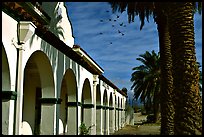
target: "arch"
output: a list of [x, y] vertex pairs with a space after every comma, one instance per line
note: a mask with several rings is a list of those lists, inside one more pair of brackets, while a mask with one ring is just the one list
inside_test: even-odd
[[108, 100], [107, 91], [105, 88], [103, 96], [103, 133], [105, 136], [108, 132], [107, 133], [108, 127], [108, 114], [107, 116], [108, 109], [107, 111], [108, 107]]
[[113, 106], [113, 102], [112, 91], [110, 94], [109, 102], [109, 106]]
[[82, 103], [85, 104], [91, 104], [92, 102], [91, 88], [89, 79], [87, 78], [86, 78], [83, 85], [82, 92]]
[[2, 44], [2, 91], [10, 91], [11, 87], [10, 75], [10, 71], [9, 67], [8, 60], [5, 49], [4, 48]]
[[23, 95], [24, 93], [23, 100], [23, 121], [27, 121], [28, 123], [31, 127], [33, 134], [53, 134], [54, 126], [54, 105], [49, 105], [40, 103], [40, 99], [43, 98], [54, 98], [54, 92], [55, 94], [54, 86], [55, 88], [54, 82], [54, 78], [52, 69], [49, 58], [47, 56], [44, 52], [40, 51], [35, 51], [29, 58], [26, 64], [24, 71], [24, 76]]
[[114, 132], [114, 123], [113, 120], [114, 122], [114, 118], [113, 111], [114, 111], [113, 108], [113, 101], [112, 92], [110, 92], [109, 105], [109, 132], [112, 133]]
[[106, 106], [108, 102], [107, 101], [108, 99], [107, 94], [107, 90], [105, 88], [103, 96], [103, 105]]
[[63, 125], [63, 129], [59, 129], [59, 134], [77, 134], [77, 104], [77, 98], [76, 100], [77, 94], [77, 84], [75, 75], [72, 69], [67, 69], [63, 77], [61, 85], [61, 90], [60, 97], [62, 100], [61, 104], [60, 105], [60, 119]]
[[82, 90], [81, 103], [81, 122], [86, 123], [84, 124], [88, 127], [92, 125], [92, 109], [94, 106], [92, 103], [92, 98], [91, 89], [90, 82], [88, 78], [86, 78], [84, 82]]
[[119, 99], [121, 100], [120, 107], [121, 108], [120, 111], [120, 125], [122, 129], [123, 125], [123, 98]]
[[118, 103], [118, 108], [120, 108], [120, 100], [119, 95], [117, 101], [118, 101], [117, 105]]
[[117, 105], [118, 109], [117, 113], [118, 117], [118, 122], [117, 120], [118, 128], [119, 130], [120, 128], [120, 99], [118, 95], [118, 100], [117, 98], [118, 104]]
[[97, 84], [96, 89], [96, 103], [97, 105], [101, 105], [101, 93], [99, 84]]
[[117, 101], [117, 96], [115, 94], [115, 131], [119, 130], [118, 129], [118, 112], [117, 114], [118, 109], [117, 104], [118, 104]]

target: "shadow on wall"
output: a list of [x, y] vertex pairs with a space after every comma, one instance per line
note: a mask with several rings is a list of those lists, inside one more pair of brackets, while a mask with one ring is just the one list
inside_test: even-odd
[[[59, 26], [60, 23], [62, 18], [60, 17], [61, 13], [60, 15], [61, 9], [59, 6], [60, 6], [58, 2], [53, 2], [51, 3], [46, 2], [44, 3], [49, 5], [49, 10], [45, 12], [49, 12], [49, 16], [51, 17], [51, 21], [49, 27], [49, 31], [50, 31], [54, 34], [60, 39], [60, 37], [63, 37], [64, 40], [64, 30], [62, 26]], [[57, 66], [57, 61], [63, 61], [62, 57], [61, 55], [59, 60], [59, 57], [58, 50], [57, 50], [54, 48], [49, 44], [43, 40], [41, 42], [41, 46], [42, 50], [46, 53], [51, 60], [52, 62], [52, 66], [55, 67]], [[48, 8], [48, 7], [46, 7], [44, 8]], [[63, 65], [63, 64], [64, 63], [60, 64]], [[60, 67], [63, 68], [63, 66]], [[58, 63], [59, 65], [59, 62]]]
[[[60, 26], [60, 24], [58, 23], [60, 23], [62, 19], [62, 14], [61, 16], [62, 11], [58, 2], [44, 2], [44, 5], [41, 6], [46, 8], [43, 9], [47, 8], [45, 9], [48, 11], [46, 11], [49, 15], [51, 18], [50, 25], [48, 27], [49, 31], [50, 31], [58, 37], [58, 38], [63, 37], [64, 40], [64, 30], [62, 26]], [[33, 35], [31, 38], [30, 43], [31, 46], [33, 43], [34, 38], [35, 40], [35, 36], [38, 40], [38, 36], [37, 35]], [[50, 10], [47, 10], [48, 9]]]
[[[61, 35], [62, 38], [63, 37], [64, 40], [64, 32], [63, 34], [64, 30], [63, 27], [59, 26], [59, 24], [61, 21], [62, 17], [61, 15], [62, 11], [58, 2], [44, 2], [44, 5], [41, 6], [43, 6], [47, 9], [50, 9], [46, 11], [49, 15], [51, 18], [50, 25], [48, 27], [49, 31], [50, 31], [55, 34], [59, 39]], [[33, 41], [35, 38], [36, 36], [38, 40], [38, 37], [35, 35], [34, 34], [31, 38], [30, 43], [31, 46], [33, 42]], [[47, 7], [45, 6], [48, 5]]]
[[62, 20], [62, 14], [61, 16], [62, 10], [58, 2], [54, 3], [56, 2], [51, 2], [53, 3], [51, 8], [52, 10], [50, 13], [52, 14], [49, 14], [51, 18], [50, 27], [49, 25], [49, 30], [55, 34], [58, 38], [61, 36], [63, 37], [64, 40], [64, 33], [63, 35], [64, 30], [62, 26], [59, 26], [59, 24]]

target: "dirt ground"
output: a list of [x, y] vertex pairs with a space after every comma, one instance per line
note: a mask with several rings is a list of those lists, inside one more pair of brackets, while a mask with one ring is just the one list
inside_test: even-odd
[[134, 116], [134, 125], [127, 125], [121, 129], [113, 133], [113, 135], [160, 135], [160, 124], [150, 123], [146, 123], [145, 125], [144, 121], [146, 121], [147, 115], [143, 115], [140, 113], [135, 113]]
[[[160, 123], [146, 123], [147, 117], [147, 115], [142, 115], [139, 113], [135, 113], [134, 116], [134, 125], [127, 125], [121, 129], [113, 133], [112, 135], [160, 135], [160, 131], [161, 125]], [[196, 135], [200, 135], [203, 133], [197, 132], [196, 131]]]
[[158, 124], [145, 124], [141, 125], [127, 125], [121, 129], [115, 132], [113, 135], [160, 135], [160, 125]]

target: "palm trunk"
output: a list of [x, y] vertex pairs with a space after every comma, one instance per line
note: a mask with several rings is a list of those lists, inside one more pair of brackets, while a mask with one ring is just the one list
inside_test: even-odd
[[169, 10], [168, 14], [169, 28], [171, 44], [173, 67], [174, 88], [173, 91], [175, 94], [175, 108], [174, 133], [177, 135], [184, 135], [184, 134], [188, 135], [197, 134], [198, 129], [202, 128], [202, 112], [201, 99], [199, 95], [199, 71], [196, 62], [195, 50], [194, 33], [193, 11], [192, 2], [181, 3], [177, 2], [178, 3], [169, 3]]
[[[160, 92], [161, 94], [160, 89], [160, 80], [157, 79], [156, 78], [154, 82], [155, 86], [155, 90], [153, 94], [154, 94], [153, 97], [153, 107], [154, 119], [154, 123], [156, 123], [160, 122], [160, 118], [159, 120], [160, 116]], [[158, 75], [158, 78], [160, 76], [160, 72], [155, 75]], [[158, 64], [158, 69], [160, 69], [160, 67]], [[159, 59], [160, 61], [160, 58]]]
[[160, 106], [160, 104], [159, 99], [160, 101], [159, 97], [159, 93], [157, 92], [153, 94], [156, 94], [154, 95], [154, 99], [153, 102], [154, 100], [153, 105], [153, 109], [154, 117], [154, 121], [152, 122], [156, 123], [160, 122], [159, 121]]
[[157, 20], [156, 18], [158, 33], [159, 37], [160, 57], [161, 78], [161, 104], [161, 135], [170, 135], [174, 134], [173, 129], [174, 131], [174, 114], [173, 95], [173, 86], [172, 67], [172, 60], [170, 43], [168, 27], [167, 18], [165, 15], [160, 12], [158, 15]]

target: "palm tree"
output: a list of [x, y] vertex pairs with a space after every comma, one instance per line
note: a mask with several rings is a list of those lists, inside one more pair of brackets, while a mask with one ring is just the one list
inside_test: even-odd
[[[174, 35], [174, 37], [171, 36], [171, 41], [173, 40], [174, 41], [174, 45], [178, 47], [182, 47], [183, 46], [178, 46], [178, 41], [182, 42], [179, 44], [185, 43], [186, 47], [188, 47], [188, 41], [186, 42], [184, 37], [188, 37], [191, 41], [194, 41], [194, 37], [189, 37], [189, 36], [193, 34], [193, 36], [194, 36], [192, 26], [193, 28], [193, 21], [192, 16], [197, 10], [200, 14], [201, 12], [201, 2], [191, 2], [186, 4], [184, 3], [180, 3], [177, 5], [177, 3], [169, 3], [166, 5], [165, 3], [161, 4], [163, 6], [159, 6], [153, 2], [153, 6], [151, 6], [151, 3], [148, 4], [144, 2], [135, 2], [131, 3], [123, 2], [113, 2], [111, 3], [113, 11], [114, 10], [118, 10], [117, 9], [122, 12], [124, 11], [127, 6], [128, 8], [128, 14], [129, 22], [134, 20], [135, 15], [139, 15], [141, 21], [141, 25], [140, 30], [144, 24], [144, 19], [146, 15], [148, 21], [149, 14], [152, 13], [152, 7], [154, 8], [153, 13], [155, 14], [154, 10], [157, 11], [161, 11], [167, 14], [168, 19], [167, 21], [170, 27], [168, 29], [172, 31], [170, 32], [176, 32], [173, 34], [177, 34], [177, 32], [181, 32], [182, 39], [180, 39], [179, 35]], [[173, 118], [172, 116], [164, 113], [169, 111], [163, 111], [165, 104], [169, 106], [166, 107], [170, 110], [174, 107], [169, 105], [173, 104], [171, 102], [171, 97], [169, 97], [169, 96], [171, 92], [172, 88], [166, 88], [171, 90], [162, 91], [162, 93], [165, 92], [167, 96], [169, 99], [166, 100], [166, 103], [162, 101], [163, 105], [162, 110], [162, 114], [161, 129], [162, 129], [161, 134], [171, 134], [173, 125], [171, 121], [172, 121]], [[175, 123], [179, 123], [182, 121], [185, 123], [185, 122], [192, 123], [187, 121], [194, 121], [196, 124], [198, 129], [202, 129], [202, 114], [200, 113], [202, 110], [200, 106], [201, 103], [199, 103], [201, 99], [198, 96], [196, 90], [195, 96], [196, 96], [195, 100], [198, 99], [197, 105], [195, 102], [197, 101], [193, 101], [194, 103], [187, 103], [195, 107], [197, 106], [196, 112], [198, 112], [199, 113], [197, 119], [192, 117], [189, 119], [185, 117], [179, 122], [175, 119]], [[182, 64], [183, 59], [184, 60], [192, 60], [192, 59], [191, 56], [186, 56], [185, 53], [191, 53], [187, 55], [193, 55], [192, 57], [195, 58], [195, 54], [192, 52], [188, 52], [189, 51], [187, 50], [182, 50], [187, 52], [183, 53], [179, 56], [181, 54], [179, 54], [181, 50], [177, 50], [178, 48], [173, 47], [173, 49], [171, 53], [174, 58], [173, 63], [176, 59], [178, 62], [177, 57], [180, 57], [181, 61], [179, 62]], [[190, 130], [193, 132], [189, 132], [194, 133], [196, 128], [192, 131], [193, 128], [189, 129], [190, 126], [188, 124], [184, 127], [186, 128], [181, 128], [183, 124], [183, 123], [179, 124], [176, 124], [175, 130], [176, 134], [185, 134], [185, 130]], [[181, 82], [176, 80], [174, 80], [174, 85], [173, 89], [179, 90], [183, 93], [181, 94], [176, 94], [176, 96], [181, 95], [179, 96], [181, 99], [182, 95], [186, 93], [184, 89], [186, 87], [184, 83], [180, 84], [176, 84]], [[186, 26], [188, 25], [191, 26], [191, 31], [190, 35], [186, 35], [185, 31], [182, 32], [180, 28], [182, 28], [182, 19], [187, 19], [189, 18], [190, 20], [186, 22]], [[178, 71], [186, 72], [179, 68], [179, 63], [174, 63], [174, 70], [173, 68], [174, 74], [174, 75], [173, 79], [175, 76], [179, 77], [180, 72]], [[177, 112], [176, 119], [178, 119], [181, 112], [186, 114], [187, 116], [190, 109], [186, 110], [188, 109], [183, 108], [182, 110]], [[188, 81], [195, 84], [187, 84], [196, 87], [197, 83], [198, 82], [192, 82], [192, 81], [196, 76], [194, 78], [187, 75], [185, 75], [184, 80], [186, 76], [192, 80]], [[198, 72], [195, 67], [190, 67], [193, 68], [187, 73], [191, 74], [191, 71]], [[168, 78], [171, 78], [170, 71], [170, 67], [169, 67], [165, 70], [168, 70]], [[174, 24], [179, 23], [179, 27], [175, 29]], [[190, 65], [180, 65], [187, 69]], [[161, 70], [162, 75], [161, 79], [164, 77], [162, 72], [165, 72], [162, 67]], [[162, 53], [161, 48], [160, 50], [162, 59], [167, 60], [169, 60], [164, 58], [166, 57], [162, 57]], [[192, 51], [195, 50], [195, 46], [190, 46]], [[191, 66], [195, 66], [195, 61], [193, 61]], [[188, 92], [189, 96], [193, 97], [191, 93], [193, 92]], [[167, 87], [171, 82], [167, 82], [167, 86], [163, 86], [163, 87]], [[177, 102], [174, 104], [180, 104], [183, 100], [180, 102], [175, 101]], [[186, 105], [179, 105], [177, 106], [183, 107]], [[166, 8], [170, 5], [168, 4], [171, 4], [170, 8]], [[165, 82], [162, 82], [161, 85], [164, 85]], [[193, 115], [193, 111], [191, 111], [191, 116]], [[181, 12], [186, 8], [185, 12]], [[180, 9], [179, 13], [178, 14], [177, 10]], [[186, 16], [186, 18], [182, 18], [182, 16]], [[177, 91], [173, 91], [173, 93], [177, 93]], [[180, 86], [181, 90], [177, 88]], [[189, 99], [187, 102], [194, 98]], [[167, 12], [166, 9], [170, 9]], [[162, 44], [160, 42], [160, 48]], [[169, 119], [166, 122], [165, 119]], [[158, 12], [156, 13], [159, 17]], [[157, 9], [159, 7], [161, 10]], [[163, 129], [166, 127], [165, 131]], [[173, 52], [176, 50], [177, 52]], [[167, 64], [164, 66], [168, 66]], [[164, 96], [165, 94], [161, 94]], [[172, 114], [174, 113], [170, 113], [168, 114]], [[178, 6], [179, 4], [181, 7]], [[156, 23], [159, 25], [158, 22]], [[163, 60], [161, 63], [164, 62]], [[191, 11], [194, 10], [194, 12]], [[183, 27], [185, 29], [186, 27]], [[160, 33], [159, 36], [161, 36]], [[177, 71], [177, 73], [174, 72]], [[178, 31], [173, 31], [176, 30]], [[187, 64], [189, 63], [184, 63]], [[178, 68], [180, 69], [175, 69]], [[158, 27], [159, 30], [159, 26]]]
[[168, 20], [167, 16], [164, 12], [164, 5], [161, 4], [163, 3], [155, 3], [155, 10], [156, 14], [155, 21], [157, 24], [158, 33], [159, 37], [159, 43], [160, 55], [161, 79], [160, 77], [161, 81], [160, 87], [162, 92], [161, 93], [161, 100], [160, 98], [161, 104], [161, 135], [173, 135], [174, 133], [174, 112], [173, 93], [173, 86], [172, 67], [172, 59], [170, 42], [168, 26]]
[[165, 8], [162, 3], [152, 2], [135, 2], [131, 3], [121, 2], [112, 2], [111, 4], [113, 11], [114, 12], [118, 10], [121, 12], [123, 12], [127, 6], [128, 8], [128, 12], [127, 10], [129, 22], [134, 21], [134, 16], [139, 15], [139, 16], [141, 23], [140, 30], [141, 30], [144, 24], [144, 20], [146, 16], [148, 22], [149, 20], [149, 16], [153, 16], [155, 21], [157, 24], [158, 33], [159, 37], [160, 57], [161, 57], [160, 61], [161, 67], [161, 85], [160, 83], [161, 89], [161, 119], [161, 134], [166, 135], [167, 135], [173, 134], [173, 127], [174, 109], [172, 97], [173, 86], [172, 67], [171, 51], [169, 35], [168, 30], [167, 16], [164, 14], [164, 10], [163, 9]]
[[131, 89], [134, 89], [134, 97], [135, 97], [137, 101], [138, 99], [145, 104], [145, 107], [151, 107], [153, 102], [153, 105], [154, 119], [155, 121], [153, 122], [157, 122], [158, 118], [159, 110], [159, 103], [160, 85], [160, 73], [159, 62], [160, 56], [155, 53], [153, 49], [152, 53], [149, 53], [147, 50], [145, 54], [139, 55], [140, 57], [136, 59], [140, 61], [144, 64], [133, 68], [134, 72], [133, 71], [131, 81], [133, 82], [133, 86], [132, 84]]
[[175, 114], [174, 127], [175, 127], [174, 131], [176, 135], [185, 134], [189, 135], [196, 134], [202, 127], [202, 112], [201, 99], [199, 91], [199, 74], [198, 65], [196, 65], [195, 47], [194, 34], [194, 21], [193, 23], [194, 8], [198, 3], [194, 4], [191, 2], [174, 2], [172, 3], [167, 3], [169, 8], [167, 8], [169, 31], [171, 43], [171, 47], [173, 67], [173, 72], [174, 86], [173, 91], [175, 94]]

